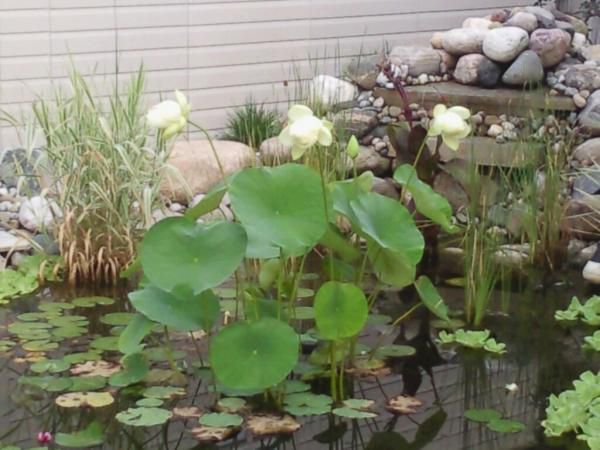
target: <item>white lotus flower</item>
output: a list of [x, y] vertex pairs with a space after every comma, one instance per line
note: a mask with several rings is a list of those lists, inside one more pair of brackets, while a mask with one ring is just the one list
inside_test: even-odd
[[460, 140], [468, 136], [471, 132], [471, 128], [467, 121], [471, 116], [470, 111], [466, 108], [461, 106], [457, 106], [449, 108], [442, 104], [437, 104], [433, 110], [433, 118], [430, 123], [428, 134], [430, 136], [441, 136], [445, 144], [450, 148], [455, 151], [459, 148]]
[[279, 135], [279, 140], [282, 144], [292, 146], [292, 158], [295, 160], [299, 159], [306, 151], [317, 143], [323, 146], [330, 146], [333, 140], [331, 131], [332, 125], [327, 121], [315, 117], [311, 109], [303, 105], [293, 105], [288, 112], [288, 124]]
[[146, 119], [149, 126], [162, 130], [164, 139], [168, 139], [177, 134], [185, 127], [191, 108], [184, 94], [177, 90], [175, 93], [176, 101], [172, 100], [165, 100], [154, 106], [147, 113]]
[[518, 390], [519, 389], [517, 384], [515, 383], [510, 383], [505, 386], [505, 390], [509, 393], [516, 393]]

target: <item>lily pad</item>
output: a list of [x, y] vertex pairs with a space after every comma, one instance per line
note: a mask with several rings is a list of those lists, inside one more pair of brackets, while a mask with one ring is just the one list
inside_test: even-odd
[[371, 409], [374, 405], [376, 403], [372, 400], [364, 399], [347, 399], [343, 401], [344, 406], [350, 408], [357, 410], [367, 410]]
[[138, 427], [150, 427], [164, 424], [172, 417], [172, 413], [166, 409], [147, 407], [140, 407], [136, 408], [130, 408], [117, 414], [116, 418], [121, 424]]
[[100, 322], [108, 325], [117, 326], [125, 326], [129, 324], [133, 318], [135, 314], [134, 313], [119, 312], [115, 313], [109, 313], [104, 315], [100, 318]]
[[358, 410], [347, 407], [341, 407], [333, 409], [332, 413], [337, 416], [346, 418], [355, 419], [366, 419], [373, 418], [377, 417], [377, 414], [371, 412], [363, 411]]
[[414, 397], [399, 395], [389, 400], [386, 407], [391, 413], [396, 414], [406, 414], [406, 415], [415, 413], [423, 406], [423, 402], [418, 399]]
[[136, 402], [136, 406], [141, 407], [159, 407], [163, 405], [164, 401], [160, 399], [156, 398], [142, 398]]
[[72, 393], [63, 394], [56, 398], [55, 403], [59, 406], [65, 408], [79, 408], [84, 407], [99, 408], [114, 404], [114, 397], [108, 392], [74, 392]]
[[71, 372], [73, 375], [94, 376], [98, 376], [107, 377], [107, 378], [120, 371], [121, 369], [120, 365], [115, 363], [109, 362], [102, 360], [93, 360], [78, 364], [71, 368]]
[[331, 281], [323, 284], [317, 293], [314, 304], [317, 327], [321, 336], [325, 339], [332, 340], [338, 340], [354, 336], [360, 332], [366, 322], [368, 314], [368, 305], [367, 300], [362, 290], [356, 286], [352, 284]]
[[141, 261], [145, 276], [158, 288], [165, 291], [181, 290], [196, 295], [221, 284], [235, 271], [244, 258], [247, 241], [245, 230], [238, 224], [229, 222], [218, 222], [208, 225], [198, 224], [193, 220], [182, 217], [172, 217], [158, 222], [145, 235], [141, 250]]
[[246, 422], [248, 430], [255, 436], [269, 436], [285, 434], [291, 434], [299, 430], [301, 426], [293, 417], [286, 415], [282, 416], [268, 415], [255, 415], [247, 418]]
[[200, 417], [199, 422], [202, 425], [210, 427], [224, 428], [225, 427], [239, 427], [243, 422], [243, 418], [237, 414], [223, 413], [208, 413]]
[[34, 364], [29, 368], [34, 372], [39, 373], [43, 373], [47, 372], [52, 373], [60, 373], [66, 371], [70, 368], [71, 364], [67, 361], [63, 360], [55, 360], [49, 359]]
[[101, 424], [97, 422], [92, 422], [88, 427], [80, 431], [72, 433], [57, 433], [55, 439], [57, 444], [63, 447], [74, 448], [80, 449], [102, 445], [104, 440], [103, 430]]
[[89, 352], [71, 353], [72, 354], [65, 355], [63, 359], [68, 362], [72, 364], [77, 364], [86, 362], [91, 361], [96, 361], [101, 359], [101, 354], [93, 351]]
[[107, 383], [107, 378], [100, 376], [82, 376], [80, 377], [70, 377], [69, 380], [71, 382], [71, 386], [67, 389], [70, 391], [79, 392], [84, 392], [95, 391], [101, 389], [105, 387]]
[[502, 419], [494, 419], [487, 424], [487, 428], [493, 431], [500, 433], [517, 433], [525, 430], [526, 426], [521, 422], [516, 421], [512, 420]]
[[76, 298], [72, 300], [72, 304], [77, 307], [82, 308], [93, 308], [100, 305], [111, 305], [115, 303], [115, 300], [111, 298], [98, 296], [94, 296], [90, 297], [84, 297]]
[[332, 398], [326, 395], [322, 395], [307, 392], [303, 393], [300, 393], [288, 395], [284, 398], [285, 408], [286, 411], [295, 416], [301, 416], [320, 415], [329, 413], [333, 402]]
[[393, 344], [378, 347], [375, 353], [376, 357], [381, 358], [393, 358], [406, 357], [413, 356], [416, 352], [415, 348], [410, 346], [401, 345]]
[[232, 397], [227, 398], [223, 398], [218, 401], [217, 407], [220, 412], [224, 412], [234, 414], [239, 412], [243, 410], [246, 406], [246, 401], [241, 398]]
[[284, 388], [287, 395], [295, 393], [299, 393], [308, 391], [311, 389], [310, 385], [301, 381], [297, 380], [286, 380], [284, 383]]
[[118, 336], [105, 336], [103, 337], [99, 337], [93, 340], [90, 344], [91, 348], [100, 350], [105, 351], [111, 351], [118, 352]]
[[293, 369], [298, 359], [299, 353], [299, 338], [295, 331], [288, 325], [276, 319], [270, 318], [264, 318], [251, 323], [237, 322], [223, 328], [212, 340], [210, 350], [211, 365], [219, 382], [228, 388], [253, 390], [269, 388], [281, 382]]
[[470, 409], [465, 411], [464, 415], [466, 419], [477, 422], [487, 423], [491, 421], [499, 419], [502, 417], [502, 413], [498, 411], [491, 409]]
[[121, 363], [123, 370], [112, 375], [109, 382], [111, 386], [120, 387], [125, 387], [142, 381], [149, 371], [150, 365], [148, 359], [144, 353], [132, 353], [122, 358]]
[[30, 341], [22, 344], [23, 349], [29, 352], [42, 352], [57, 349], [59, 345], [54, 342], [49, 342], [45, 340], [36, 340], [34, 341]]
[[165, 399], [166, 400], [180, 397], [184, 397], [186, 394], [185, 390], [181, 388], [165, 386], [154, 386], [146, 389], [143, 393], [144, 397], [151, 398]]

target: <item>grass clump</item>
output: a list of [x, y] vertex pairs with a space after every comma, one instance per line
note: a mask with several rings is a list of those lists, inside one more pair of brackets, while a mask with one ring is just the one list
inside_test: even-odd
[[167, 151], [155, 151], [148, 143], [142, 98], [144, 87], [144, 70], [140, 69], [121, 92], [117, 86], [108, 99], [99, 99], [92, 86], [75, 70], [71, 73], [69, 95], [56, 88], [52, 100], [38, 100], [33, 107], [35, 119], [45, 138], [47, 154], [54, 177], [52, 189], [63, 212], [57, 228], [59, 247], [64, 261], [66, 277], [71, 283], [80, 282], [116, 283], [121, 270], [133, 260], [144, 229], [151, 224], [151, 212], [158, 203], [160, 171], [167, 157]]
[[262, 104], [257, 104], [249, 99], [244, 106], [236, 110], [229, 116], [226, 127], [226, 138], [235, 141], [241, 142], [257, 150], [261, 143], [267, 139], [277, 135], [281, 132], [282, 126], [278, 113], [275, 111], [269, 110]]

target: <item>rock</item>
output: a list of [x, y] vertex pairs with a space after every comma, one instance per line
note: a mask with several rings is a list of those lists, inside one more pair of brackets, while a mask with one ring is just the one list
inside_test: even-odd
[[556, 27], [561, 30], [567, 33], [572, 37], [574, 36], [575, 32], [575, 30], [571, 23], [557, 20], [556, 23]]
[[[569, 255], [570, 259], [570, 263], [576, 266], [583, 267], [587, 262], [591, 260], [593, 256], [597, 249], [598, 245], [597, 244], [589, 245], [585, 241], [574, 240], [574, 239], [569, 242], [569, 250], [571, 250]], [[577, 251], [580, 247], [582, 243], [584, 247]], [[571, 243], [575, 241], [576, 245]]]
[[377, 85], [377, 77], [379, 73], [379, 70], [377, 66], [381, 59], [380, 55], [368, 55], [352, 59], [346, 68], [346, 72], [349, 78], [360, 87], [365, 90], [371, 90]]
[[357, 172], [360, 174], [367, 171], [372, 171], [374, 175], [378, 176], [385, 175], [391, 170], [391, 160], [382, 156], [372, 147], [360, 146], [358, 155], [355, 161]]
[[587, 101], [587, 105], [581, 112], [578, 117], [578, 121], [580, 125], [588, 129], [591, 134], [596, 135], [600, 134], [600, 90], [590, 95]]
[[600, 138], [594, 138], [588, 140], [584, 142], [575, 149], [572, 155], [572, 157], [581, 163], [585, 161], [591, 161], [596, 164], [600, 164]]
[[260, 159], [263, 165], [274, 166], [284, 164], [292, 161], [291, 146], [284, 145], [280, 142], [278, 137], [272, 137], [262, 142], [259, 148]]
[[435, 32], [432, 37], [430, 41], [432, 48], [437, 49], [443, 49], [443, 40], [444, 32]]
[[517, 12], [506, 21], [506, 25], [509, 26], [521, 28], [530, 33], [531, 33], [538, 28], [538, 22], [537, 17], [533, 14], [526, 12]]
[[11, 254], [10, 262], [12, 267], [20, 267], [28, 256], [27, 254], [20, 252], [15, 252]]
[[462, 28], [471, 28], [488, 30], [494, 28], [498, 27], [499, 24], [488, 19], [473, 17], [465, 19], [462, 25]]
[[455, 69], [457, 62], [457, 57], [451, 54], [444, 50], [436, 50], [440, 56], [441, 63], [440, 64], [440, 73], [446, 73], [451, 70]]
[[567, 22], [571, 24], [576, 32], [587, 36], [588, 32], [588, 28], [585, 22], [578, 18], [571, 15], [566, 14], [560, 11], [555, 8], [550, 8], [550, 12], [555, 16], [555, 19], [565, 22]]
[[417, 77], [423, 73], [430, 74], [440, 74], [440, 67], [441, 59], [439, 54], [435, 49], [420, 47], [398, 46], [393, 48], [389, 56], [389, 61], [397, 66], [404, 65], [408, 66], [408, 76]]
[[0, 230], [0, 253], [7, 253], [13, 251], [25, 251], [29, 250], [33, 247], [28, 240], [22, 237], [14, 235], [4, 230]]
[[494, 124], [489, 127], [487, 134], [490, 137], [495, 138], [502, 134], [504, 130], [502, 126], [500, 125]]
[[444, 196], [448, 201], [452, 207], [454, 212], [466, 207], [469, 205], [469, 197], [459, 181], [448, 173], [442, 171], [436, 175], [433, 184], [434, 191]]
[[585, 198], [591, 195], [594, 196], [600, 194], [600, 172], [596, 171], [585, 171], [587, 172], [580, 173], [575, 179], [573, 186], [572, 198], [577, 200], [580, 199]]
[[456, 28], [445, 33], [442, 40], [443, 49], [452, 55], [459, 56], [476, 53], [481, 53], [484, 39], [488, 35], [490, 31], [476, 28]]
[[529, 6], [525, 8], [525, 12], [533, 14], [537, 17], [539, 27], [544, 28], [555, 28], [556, 24], [556, 20], [554, 15], [548, 10], [544, 8], [537, 6]]
[[512, 86], [517, 86], [532, 85], [543, 82], [544, 77], [544, 70], [540, 58], [534, 51], [527, 50], [520, 54], [503, 75], [502, 80], [504, 83]]
[[40, 196], [35, 196], [22, 203], [18, 215], [20, 224], [26, 229], [33, 232], [40, 231], [44, 231], [52, 228], [54, 221], [54, 217], [51, 204], [48, 200]]
[[389, 115], [392, 117], [396, 117], [400, 116], [403, 112], [403, 109], [399, 107], [395, 106], [391, 106], [389, 109]]
[[502, 9], [494, 12], [490, 15], [489, 19], [494, 22], [501, 23], [505, 23], [509, 17], [510, 11], [511, 10]]
[[[179, 141], [175, 143], [167, 163], [179, 171], [179, 176], [184, 180], [185, 184], [181, 183], [178, 176], [167, 173], [161, 185], [161, 193], [173, 202], [187, 204], [189, 199], [198, 193], [206, 193], [222, 180], [220, 169], [213, 155], [209, 142], [205, 140], [196, 140], [192, 141]], [[244, 168], [254, 166], [256, 162], [256, 156], [254, 150], [248, 146], [238, 142], [219, 140], [213, 140], [216, 152], [222, 165], [225, 177], [237, 172]]]
[[44, 252], [48, 255], [60, 255], [60, 250], [57, 241], [55, 240], [47, 234], [38, 234], [33, 237], [33, 241], [39, 245]]
[[538, 29], [532, 33], [529, 43], [529, 48], [538, 54], [544, 68], [554, 67], [562, 61], [570, 47], [570, 41], [566, 36], [564, 32], [558, 29]]
[[25, 149], [19, 148], [2, 151], [0, 148], [0, 180], [8, 187], [15, 187], [26, 188], [28, 194], [36, 195], [40, 193], [42, 188], [52, 187], [51, 172], [43, 150], [39, 149], [34, 149], [30, 152]]
[[312, 79], [308, 88], [312, 99], [328, 107], [339, 105], [351, 104], [358, 93], [356, 86], [351, 83], [329, 75], [318, 75]]
[[336, 113], [333, 119], [335, 126], [346, 130], [349, 135], [355, 135], [359, 139], [365, 136], [378, 125], [377, 112], [373, 110], [349, 109]]
[[489, 31], [483, 42], [483, 53], [489, 58], [494, 61], [502, 63], [507, 63], [513, 61], [527, 46], [529, 42], [529, 36], [527, 32], [521, 28], [508, 26]]
[[375, 177], [373, 181], [372, 191], [391, 198], [395, 199], [399, 199], [399, 192], [393, 180], [389, 178], [382, 179], [382, 178]]
[[564, 72], [564, 82], [566, 86], [577, 89], [577, 90], [594, 91], [600, 88], [600, 71], [596, 68], [580, 64], [578, 65], [572, 66]]
[[[585, 35], [576, 32], [573, 36], [571, 43], [571, 48], [576, 52], [581, 52], [583, 55], [587, 41], [587, 39]], [[599, 56], [600, 58], [600, 53]]]
[[581, 109], [585, 107], [587, 103], [587, 100], [582, 96], [578, 93], [573, 96], [573, 101], [577, 108]]
[[458, 62], [454, 72], [454, 77], [457, 82], [467, 85], [474, 85], [481, 84], [482, 86], [489, 87], [496, 85], [501, 75], [501, 68], [481, 54], [471, 54], [462, 56]]
[[600, 214], [597, 212], [600, 205], [600, 196], [593, 196], [580, 199], [570, 199], [567, 204], [566, 210], [560, 225], [562, 230], [570, 236], [586, 240], [591, 240], [600, 238]]
[[595, 44], [597, 45], [591, 45], [586, 47], [581, 50], [582, 55], [586, 61], [600, 61], [600, 44]]

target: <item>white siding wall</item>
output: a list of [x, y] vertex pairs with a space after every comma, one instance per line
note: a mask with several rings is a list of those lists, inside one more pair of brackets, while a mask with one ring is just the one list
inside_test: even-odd
[[[459, 26], [464, 18], [471, 15], [479, 16], [499, 7], [519, 5], [521, 0], [152, 0], [0, 0], [0, 108], [16, 115], [29, 112], [29, 104], [36, 96], [47, 93], [52, 83], [59, 86], [65, 84], [71, 60], [84, 73], [95, 73], [100, 82], [112, 83], [117, 61], [120, 73], [131, 73], [143, 62], [148, 72], [148, 92], [152, 93], [151, 102], [161, 93], [177, 88], [187, 92], [194, 107], [193, 118], [212, 130], [223, 128], [228, 110], [243, 104], [250, 94], [255, 100], [270, 103], [286, 102], [294, 93], [293, 82], [286, 87], [283, 82], [294, 78], [294, 66], [306, 77], [317, 71], [334, 73], [353, 56], [374, 49], [382, 49], [385, 44], [426, 44], [433, 31]], [[0, 131], [0, 148], [17, 144], [15, 132], [3, 127]]]

